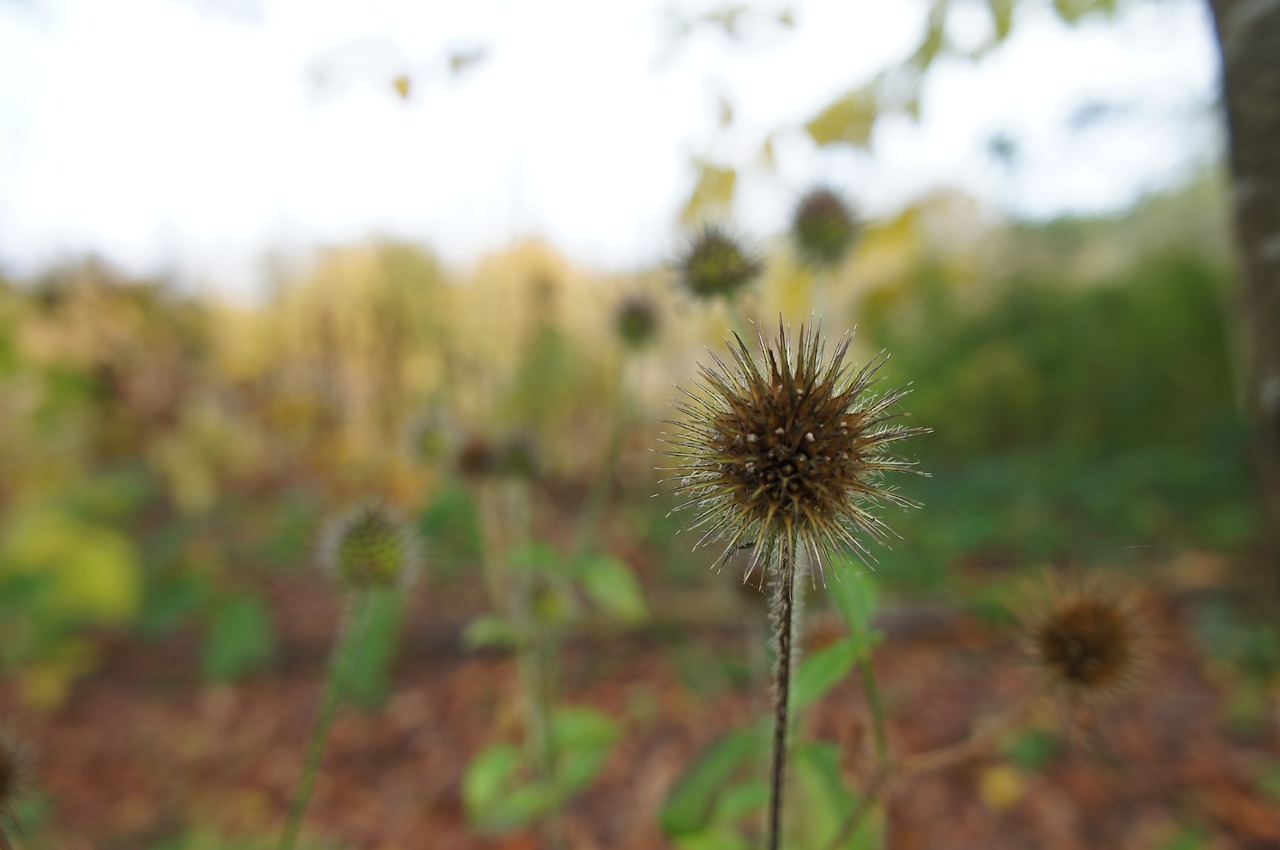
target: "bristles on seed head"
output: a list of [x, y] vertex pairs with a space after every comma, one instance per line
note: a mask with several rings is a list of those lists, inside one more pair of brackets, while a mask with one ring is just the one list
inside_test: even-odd
[[730, 299], [759, 276], [764, 265], [742, 245], [740, 240], [720, 225], [706, 225], [693, 234], [685, 250], [673, 264], [681, 285], [690, 295], [699, 300], [709, 300], [719, 297]]
[[31, 763], [30, 752], [11, 730], [0, 727], [0, 831], [4, 827], [3, 820], [13, 818], [15, 814], [15, 806], [29, 790], [31, 779]]
[[389, 507], [376, 500], [368, 500], [331, 521], [325, 531], [321, 541], [320, 562], [325, 571], [350, 589], [361, 589], [407, 585], [413, 580], [420, 566], [421, 550], [417, 537], [402, 518]]
[[1047, 687], [1074, 702], [1104, 700], [1136, 684], [1149, 662], [1153, 646], [1151, 623], [1139, 607], [1133, 592], [1073, 574], [1066, 577], [1050, 578], [1039, 593], [1023, 623], [1029, 655]]
[[917, 506], [882, 483], [885, 473], [915, 471], [912, 463], [892, 457], [889, 449], [899, 441], [928, 431], [892, 422], [906, 389], [874, 394], [870, 388], [883, 357], [854, 372], [845, 360], [853, 334], [844, 335], [826, 359], [819, 330], [811, 324], [801, 327], [796, 346], [780, 318], [777, 340], [766, 341], [758, 326], [759, 357], [735, 334], [729, 345], [731, 363], [712, 353], [712, 366], [700, 366], [699, 380], [676, 406], [683, 416], [663, 438], [669, 447], [665, 453], [674, 459], [672, 492], [685, 499], [678, 508], [694, 512], [686, 527], [701, 532], [700, 542], [718, 540], [724, 545], [721, 564], [740, 546], [754, 546], [753, 566], [768, 561], [780, 542], [805, 548], [821, 572], [825, 556], [833, 550], [852, 550], [870, 558], [864, 537], [883, 543], [890, 530], [871, 510], [877, 502], [905, 508]]
[[819, 187], [810, 191], [801, 198], [794, 213], [791, 231], [796, 250], [801, 260], [807, 265], [819, 269], [837, 266], [853, 247], [857, 240], [859, 228], [857, 221], [842, 197], [832, 189]]

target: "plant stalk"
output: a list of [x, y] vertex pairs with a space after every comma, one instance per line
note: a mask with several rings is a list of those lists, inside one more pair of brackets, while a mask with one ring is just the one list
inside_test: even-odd
[[789, 703], [795, 619], [795, 543], [792, 538], [780, 543], [773, 612], [775, 623], [775, 643], [777, 649], [774, 670], [774, 727], [770, 779], [770, 800], [767, 847], [771, 850], [780, 850], [782, 833], [789, 724]]
[[369, 590], [359, 590], [349, 597], [343, 619], [343, 625], [333, 651], [326, 683], [321, 697], [320, 706], [310, 739], [303, 771], [297, 785], [279, 846], [280, 850], [293, 850], [314, 785], [326, 746], [328, 733], [336, 713], [348, 667], [362, 636], [371, 595]]

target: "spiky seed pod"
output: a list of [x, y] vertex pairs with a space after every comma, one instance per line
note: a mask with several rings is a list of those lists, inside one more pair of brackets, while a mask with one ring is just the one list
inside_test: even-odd
[[1135, 682], [1148, 661], [1152, 646], [1150, 625], [1142, 615], [1131, 593], [1105, 586], [1098, 582], [1074, 577], [1052, 581], [1025, 621], [1026, 640], [1032, 661], [1050, 688], [1073, 700], [1096, 699], [1112, 695]]
[[419, 459], [430, 462], [438, 461], [448, 454], [454, 441], [454, 436], [448, 422], [438, 414], [430, 413], [422, 416], [412, 423], [408, 431], [410, 451]]
[[16, 816], [15, 806], [29, 790], [31, 779], [31, 761], [29, 751], [9, 729], [0, 729], [0, 846], [5, 846], [6, 841], [4, 832], [5, 822], [13, 820]]
[[475, 479], [487, 477], [496, 473], [498, 452], [492, 442], [483, 436], [471, 435], [463, 444], [456, 457], [456, 465], [459, 473], [465, 477]]
[[682, 286], [694, 297], [701, 300], [710, 300], [717, 297], [732, 298], [743, 288], [757, 278], [763, 269], [763, 264], [743, 247], [739, 240], [722, 227], [709, 224], [695, 233], [686, 249], [674, 264]]
[[657, 332], [659, 323], [657, 307], [648, 298], [641, 296], [631, 296], [623, 301], [617, 311], [615, 318], [615, 327], [620, 338], [627, 347], [634, 349], [640, 349], [653, 339]]
[[509, 437], [500, 444], [496, 458], [495, 473], [502, 477], [532, 480], [538, 477], [541, 469], [541, 456], [537, 440], [533, 435], [526, 432]]
[[388, 507], [377, 501], [368, 501], [331, 522], [324, 536], [321, 551], [321, 562], [325, 570], [351, 589], [405, 585], [411, 581], [419, 566], [420, 547], [416, 537], [405, 522]]
[[912, 463], [889, 456], [890, 445], [928, 430], [894, 423], [896, 406], [909, 392], [904, 388], [875, 395], [869, 390], [883, 357], [854, 372], [845, 360], [853, 333], [842, 336], [828, 361], [824, 358], [821, 334], [813, 325], [801, 326], [797, 348], [780, 319], [778, 339], [770, 344], [757, 325], [761, 356], [757, 360], [737, 334], [729, 343], [732, 366], [713, 354], [714, 367], [700, 366], [700, 382], [675, 406], [685, 416], [664, 439], [671, 447], [666, 453], [676, 459], [674, 493], [685, 497], [678, 509], [692, 509], [696, 514], [685, 527], [703, 532], [698, 545], [711, 539], [724, 542], [721, 564], [742, 544], [755, 547], [748, 575], [763, 560], [767, 563], [780, 542], [807, 550], [820, 571], [829, 552], [850, 549], [870, 557], [862, 536], [883, 543], [890, 530], [871, 510], [877, 501], [900, 507], [918, 506], [881, 483], [885, 472], [915, 471]]
[[804, 263], [818, 269], [833, 267], [839, 264], [854, 245], [858, 232], [858, 225], [851, 211], [839, 194], [827, 188], [816, 188], [803, 196], [797, 206], [792, 223], [792, 235], [798, 254]]

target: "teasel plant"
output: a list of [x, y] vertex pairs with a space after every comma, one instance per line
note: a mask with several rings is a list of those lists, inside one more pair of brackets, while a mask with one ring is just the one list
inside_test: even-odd
[[342, 696], [342, 688], [363, 637], [374, 594], [380, 590], [407, 587], [415, 578], [421, 562], [420, 544], [404, 519], [381, 501], [368, 500], [330, 521], [321, 538], [319, 556], [320, 567], [344, 590], [344, 607], [302, 770], [299, 776], [278, 847], [282, 850], [294, 850], [324, 754], [330, 729]]
[[[494, 613], [515, 653], [524, 737], [525, 757], [541, 782], [551, 785], [557, 779], [553, 734], [553, 716], [559, 688], [559, 635], [538, 611], [541, 576], [528, 566], [512, 563], [518, 558], [526, 557], [533, 538], [531, 530], [533, 503], [531, 488], [539, 477], [543, 461], [535, 437], [523, 432], [496, 438], [476, 433], [465, 442], [457, 457], [457, 470], [473, 487], [479, 509], [482, 545], [481, 565]], [[553, 807], [541, 821], [544, 840], [551, 849], [564, 846], [564, 829], [559, 809]]]
[[905, 509], [918, 506], [883, 481], [887, 474], [918, 471], [911, 462], [891, 455], [897, 443], [929, 430], [897, 422], [907, 388], [874, 393], [873, 384], [883, 356], [855, 370], [847, 359], [853, 333], [844, 334], [827, 357], [820, 329], [813, 323], [801, 326], [796, 343], [780, 318], [777, 339], [767, 340], [757, 325], [759, 355], [754, 354], [736, 332], [729, 342], [730, 362], [712, 353], [713, 366], [701, 366], [694, 389], [682, 389], [683, 399], [674, 404], [684, 418], [666, 423], [673, 429], [663, 436], [671, 459], [671, 492], [683, 501], [675, 508], [693, 513], [685, 528], [701, 535], [696, 546], [712, 542], [722, 547], [716, 564], [725, 565], [740, 547], [753, 550], [743, 579], [748, 582], [757, 569], [768, 572], [772, 587], [773, 729], [766, 831], [769, 850], [781, 847], [788, 751], [790, 688], [799, 635], [798, 583], [807, 573], [813, 583], [826, 582], [826, 564], [837, 553], [850, 551], [871, 561], [868, 542], [885, 543], [892, 532], [874, 511], [879, 504]]
[[801, 196], [795, 206], [790, 227], [790, 236], [795, 253], [803, 267], [809, 270], [815, 278], [814, 309], [819, 316], [827, 313], [830, 284], [840, 266], [856, 247], [861, 231], [861, 225], [853, 209], [841, 194], [828, 186], [817, 186]]
[[670, 263], [680, 290], [693, 302], [705, 304], [723, 303], [734, 330], [741, 335], [746, 332], [740, 302], [742, 294], [759, 279], [764, 270], [764, 261], [746, 240], [727, 225], [719, 223], [707, 223], [690, 233], [685, 246]]
[[613, 327], [622, 350], [612, 377], [612, 397], [602, 459], [592, 480], [580, 515], [571, 557], [580, 558], [592, 548], [605, 514], [611, 488], [617, 473], [627, 431], [633, 412], [633, 398], [628, 373], [657, 336], [661, 326], [659, 307], [652, 298], [640, 293], [633, 293], [620, 301], [613, 314]]
[[1095, 709], [1142, 684], [1159, 647], [1159, 639], [1133, 588], [1075, 570], [1049, 575], [1024, 591], [1015, 602], [1019, 615], [1017, 629], [1025, 664], [1034, 682], [1031, 689], [1002, 713], [975, 727], [970, 735], [958, 742], [881, 764], [872, 776], [858, 801], [826, 849], [839, 850], [853, 835], [872, 805], [912, 779], [961, 765], [984, 755], [1006, 734], [1023, 724], [1046, 697], [1058, 700], [1067, 711], [1068, 733], [1075, 734]]
[[18, 820], [17, 807], [29, 790], [31, 782], [31, 761], [30, 752], [10, 729], [0, 729], [0, 850], [17, 850], [12, 835], [22, 827]]

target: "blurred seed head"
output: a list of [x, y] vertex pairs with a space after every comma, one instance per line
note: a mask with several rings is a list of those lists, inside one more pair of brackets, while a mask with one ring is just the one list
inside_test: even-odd
[[685, 250], [674, 263], [681, 285], [694, 297], [700, 300], [709, 300], [719, 297], [730, 299], [759, 276], [764, 267], [759, 259], [748, 252], [739, 241], [724, 228], [716, 225], [707, 225], [694, 234]]
[[367, 501], [332, 521], [324, 534], [321, 550], [321, 565], [345, 586], [354, 589], [377, 587], [404, 586], [411, 582], [419, 568], [421, 553], [417, 538], [404, 520], [387, 506], [377, 501]]
[[802, 325], [796, 347], [780, 320], [777, 340], [767, 341], [757, 325], [760, 353], [755, 357], [736, 333], [730, 343], [731, 365], [713, 354], [714, 367], [700, 366], [700, 380], [676, 406], [685, 419], [670, 423], [676, 430], [663, 436], [675, 465], [672, 491], [685, 499], [678, 508], [695, 512], [687, 527], [702, 533], [698, 545], [713, 539], [723, 543], [722, 565], [739, 546], [750, 545], [755, 551], [748, 574], [763, 560], [767, 563], [779, 543], [806, 548], [821, 571], [827, 553], [850, 549], [870, 558], [863, 536], [883, 543], [890, 529], [871, 511], [877, 502], [905, 508], [918, 506], [881, 482], [886, 472], [914, 471], [912, 463], [890, 456], [891, 445], [928, 430], [894, 423], [896, 406], [908, 393], [904, 388], [875, 395], [870, 388], [883, 357], [855, 371], [845, 360], [853, 333], [843, 335], [827, 361], [818, 329]]
[[490, 478], [510, 478], [532, 480], [537, 478], [541, 472], [542, 462], [540, 448], [535, 437], [527, 433], [520, 433], [499, 441], [492, 440], [480, 435], [473, 435], [466, 440], [458, 454], [456, 462], [458, 470], [464, 477], [475, 480]]
[[615, 327], [622, 342], [631, 349], [641, 349], [657, 335], [659, 323], [658, 307], [649, 299], [643, 296], [635, 295], [624, 300], [618, 309], [615, 318]]
[[[31, 759], [29, 751], [10, 729], [0, 729], [0, 821], [15, 817], [15, 806], [30, 789], [31, 779]], [[4, 826], [0, 822], [0, 830]]]
[[1152, 645], [1152, 627], [1139, 609], [1132, 593], [1076, 577], [1051, 580], [1024, 623], [1029, 654], [1050, 688], [1074, 700], [1095, 699], [1112, 695], [1135, 683], [1149, 661]]
[[792, 237], [802, 262], [817, 269], [834, 267], [840, 263], [855, 244], [858, 233], [858, 224], [848, 206], [839, 194], [828, 188], [816, 188], [804, 195], [799, 202], [795, 211], [792, 224]]
[[454, 435], [448, 422], [443, 416], [433, 413], [423, 415], [410, 425], [408, 430], [410, 451], [419, 459], [428, 462], [438, 462], [447, 455], [454, 442]]

